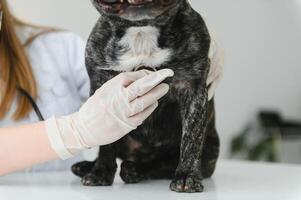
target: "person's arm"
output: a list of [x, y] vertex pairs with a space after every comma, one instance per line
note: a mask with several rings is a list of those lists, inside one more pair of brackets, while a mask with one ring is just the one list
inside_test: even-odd
[[149, 72], [145, 70], [120, 74], [106, 83], [91, 96], [78, 112], [67, 116], [48, 119], [44, 122], [15, 128], [0, 128], [0, 176], [12, 172], [26, 168], [33, 165], [56, 159], [67, 159], [75, 155], [85, 149], [94, 147], [100, 145], [105, 145], [115, 142], [142, 124], [144, 120], [148, 118], [158, 105], [158, 100], [168, 92], [169, 88], [167, 84], [160, 84], [165, 78], [173, 76], [173, 71], [167, 69], [156, 72]]
[[14, 128], [0, 128], [0, 176], [5, 174], [29, 167], [33, 165], [42, 163], [47, 161], [54, 160], [59, 158], [58, 156], [52, 148], [50, 144], [47, 136], [44, 122], [34, 124], [22, 126]]

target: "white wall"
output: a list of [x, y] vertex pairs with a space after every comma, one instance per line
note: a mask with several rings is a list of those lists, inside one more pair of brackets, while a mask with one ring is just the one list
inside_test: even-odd
[[27, 21], [33, 22], [39, 24], [48, 25], [74, 31], [79, 34], [85, 39], [87, 38], [99, 15], [98, 14], [91, 4], [89, 0], [7, 0], [11, 5], [16, 14]]
[[[300, 60], [301, 54], [301, 0], [191, 0], [194, 7], [205, 15], [210, 24], [216, 31], [223, 42], [227, 53], [224, 79], [216, 96], [217, 104], [218, 128], [223, 142], [222, 155], [227, 155], [229, 141], [231, 136], [239, 131], [255, 114], [261, 108], [275, 108], [283, 112], [285, 116], [301, 119], [301, 64]], [[83, 38], [87, 37], [97, 18], [98, 14], [90, 4], [88, 0], [10, 0], [17, 15], [36, 23], [60, 27], [79, 33]]]

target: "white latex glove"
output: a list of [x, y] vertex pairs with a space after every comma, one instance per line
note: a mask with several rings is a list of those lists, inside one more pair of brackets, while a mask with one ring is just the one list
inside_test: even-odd
[[207, 80], [207, 86], [209, 86], [208, 93], [208, 99], [211, 100], [215, 94], [217, 88], [221, 80], [223, 75], [224, 57], [224, 49], [223, 49], [221, 44], [218, 42], [214, 36], [214, 33], [211, 33], [212, 37], [213, 35], [209, 53], [209, 57], [211, 61], [210, 69]]
[[64, 117], [56, 118], [52, 118], [46, 121], [46, 127], [48, 136], [52, 147], [62, 160], [73, 156], [82, 150], [101, 145], [106, 145], [115, 142], [142, 124], [144, 120], [148, 118], [158, 105], [158, 100], [164, 96], [168, 91], [170, 87], [166, 84], [159, 84], [165, 79], [174, 75], [173, 70], [165, 69], [155, 72], [150, 72], [145, 70], [120, 74], [106, 83], [99, 89], [95, 93], [81, 108], [77, 113]]

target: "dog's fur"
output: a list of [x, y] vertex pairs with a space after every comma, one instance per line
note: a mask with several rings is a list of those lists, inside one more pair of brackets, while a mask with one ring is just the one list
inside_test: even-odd
[[210, 37], [202, 17], [192, 9], [186, 0], [172, 0], [176, 2], [161, 14], [151, 19], [131, 20], [116, 15], [103, 13], [96, 25], [88, 41], [86, 53], [86, 63], [91, 82], [91, 95], [107, 81], [119, 73], [125, 71], [131, 71], [140, 66], [146, 66], [158, 69], [169, 68], [175, 70], [175, 76], [165, 81], [171, 88], [169, 93], [161, 100], [158, 108], [142, 125], [125, 137], [113, 144], [100, 147], [98, 158], [93, 162], [81, 162], [72, 167], [73, 172], [81, 177], [84, 185], [112, 185], [117, 167], [116, 158], [122, 158], [121, 177], [126, 183], [135, 183], [148, 179], [173, 179], [169, 189], [179, 192], [199, 192], [203, 191], [202, 179], [210, 177], [214, 172], [219, 152], [219, 141], [215, 125], [215, 114], [213, 100], [208, 102], [206, 82], [210, 64], [208, 56], [210, 45]]

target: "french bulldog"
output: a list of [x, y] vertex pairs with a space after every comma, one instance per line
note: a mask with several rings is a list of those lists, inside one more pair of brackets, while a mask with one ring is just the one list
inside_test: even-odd
[[107, 81], [122, 72], [133, 71], [144, 68], [156, 70], [167, 68], [174, 70], [175, 76], [166, 80], [170, 87], [169, 93], [159, 102], [159, 106], [156, 110], [142, 125], [120, 140], [112, 144], [100, 147], [98, 158], [92, 162], [85, 161], [74, 165], [71, 170], [82, 179], [82, 183], [87, 186], [109, 186], [113, 184], [117, 166], [116, 161], [117, 157], [122, 160], [120, 176], [125, 183], [136, 183], [149, 179], [171, 179], [170, 190], [178, 192], [202, 192], [204, 188], [202, 183], [203, 179], [211, 177], [214, 172], [219, 153], [219, 139], [215, 125], [215, 119], [214, 100], [208, 100], [206, 81], [210, 66], [210, 60], [208, 56], [211, 40], [207, 27], [201, 16], [191, 6], [187, 0], [92, 0], [93, 4], [101, 15], [88, 40], [86, 50], [86, 64], [91, 83], [91, 95]]

